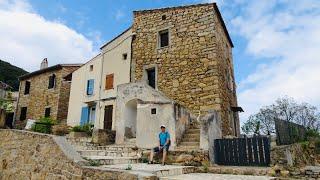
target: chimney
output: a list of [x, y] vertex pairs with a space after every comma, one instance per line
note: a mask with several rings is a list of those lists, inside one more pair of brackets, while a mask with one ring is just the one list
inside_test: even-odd
[[47, 58], [44, 58], [42, 62], [41, 63], [40, 70], [43, 69], [47, 68], [48, 67], [48, 63]]

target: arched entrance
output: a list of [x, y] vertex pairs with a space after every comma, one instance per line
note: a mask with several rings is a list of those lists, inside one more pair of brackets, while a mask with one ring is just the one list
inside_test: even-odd
[[133, 100], [128, 101], [125, 106], [124, 114], [125, 120], [125, 138], [127, 139], [136, 138], [137, 120], [137, 104], [138, 100], [137, 99], [133, 99]]

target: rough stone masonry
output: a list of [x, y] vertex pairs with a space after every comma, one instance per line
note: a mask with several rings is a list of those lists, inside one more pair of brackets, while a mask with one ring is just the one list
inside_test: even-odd
[[[196, 113], [206, 114], [207, 110], [214, 109], [221, 113], [223, 135], [240, 135], [238, 113], [231, 112], [231, 107], [237, 106], [237, 100], [235, 86], [232, 53], [231, 49], [233, 46], [218, 9], [215, 3], [205, 4], [150, 10], [138, 11], [134, 11], [134, 21], [132, 30], [135, 35], [132, 44], [132, 74], [133, 80], [137, 81], [146, 79], [145, 70], [151, 67], [156, 68], [157, 89], [163, 92], [169, 97]], [[159, 32], [164, 30], [169, 32], [169, 46], [159, 48]]]

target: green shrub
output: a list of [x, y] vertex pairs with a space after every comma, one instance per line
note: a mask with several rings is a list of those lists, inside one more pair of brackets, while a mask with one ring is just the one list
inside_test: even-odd
[[306, 132], [306, 138], [320, 138], [319, 132], [316, 130], [312, 129], [308, 129]]
[[55, 123], [55, 121], [49, 117], [41, 117], [39, 121], [32, 125], [31, 130], [35, 132], [50, 134], [52, 131], [52, 125], [56, 124]]
[[88, 124], [74, 126], [71, 130], [71, 131], [76, 132], [85, 132], [90, 136], [92, 136], [93, 128], [93, 124], [89, 123], [86, 123]]

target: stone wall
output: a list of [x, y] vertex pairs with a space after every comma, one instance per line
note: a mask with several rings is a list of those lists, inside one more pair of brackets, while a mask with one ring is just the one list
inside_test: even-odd
[[98, 167], [85, 167], [69, 158], [68, 157], [54, 139], [54, 136], [16, 130], [0, 130], [0, 135], [1, 139], [0, 144], [0, 179], [15, 180], [31, 179], [32, 180], [57, 179], [112, 179], [138, 179], [137, 175], [132, 174], [122, 171], [114, 171], [102, 169]]
[[[60, 121], [65, 120], [67, 117], [69, 96], [70, 90], [70, 83], [65, 81], [63, 78], [64, 77], [78, 68], [78, 67], [66, 67], [54, 70], [37, 75], [31, 77], [20, 82], [19, 96], [18, 103], [16, 121], [16, 125], [23, 126], [26, 122], [26, 120], [22, 122], [19, 121], [21, 111], [21, 107], [27, 107], [27, 119], [39, 119], [44, 116], [46, 107], [50, 107], [52, 109], [50, 114], [52, 119]], [[52, 74], [56, 74], [56, 86], [52, 89], [48, 89], [49, 78]], [[31, 82], [30, 93], [24, 96], [25, 84], [26, 80]]]
[[[234, 124], [239, 125], [239, 120], [237, 114], [235, 114], [236, 123], [231, 116], [230, 106], [237, 106], [233, 70], [231, 45], [227, 40], [227, 36], [222, 27], [222, 23], [218, 17], [218, 12], [215, 4], [202, 4], [199, 5], [141, 11], [134, 11], [134, 21], [132, 30], [135, 35], [132, 45], [132, 76], [134, 81], [146, 79], [145, 69], [151, 67], [156, 67], [157, 89], [165, 93], [169, 98], [173, 99], [195, 113], [201, 111], [205, 113], [210, 109], [220, 110], [223, 121], [223, 135], [239, 134], [239, 127], [234, 131]], [[169, 47], [158, 48], [158, 34], [160, 30], [169, 30]]]

